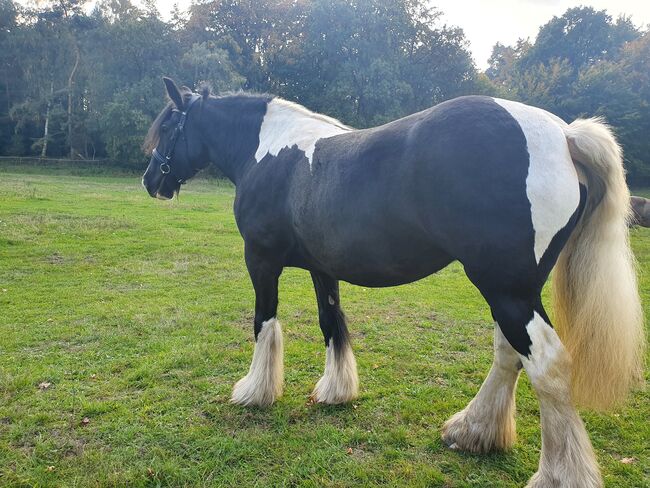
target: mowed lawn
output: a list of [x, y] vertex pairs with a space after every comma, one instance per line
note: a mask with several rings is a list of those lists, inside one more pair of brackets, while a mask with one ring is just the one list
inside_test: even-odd
[[[352, 405], [333, 407], [309, 404], [308, 396], [323, 370], [325, 355], [309, 273], [289, 268], [281, 278], [279, 317], [285, 332], [285, 395], [270, 409], [248, 409], [228, 404], [232, 384], [247, 372], [253, 349], [252, 326], [254, 296], [243, 262], [243, 244], [232, 216], [233, 188], [223, 182], [199, 180], [185, 186], [178, 201], [162, 202], [151, 199], [140, 186], [139, 178], [26, 173], [6, 169], [0, 173], [0, 486], [361, 486], [522, 487], [537, 468], [540, 445], [539, 407], [524, 373], [517, 392], [518, 443], [507, 454], [473, 455], [448, 450], [440, 440], [441, 423], [471, 400], [491, 365], [493, 327], [487, 306], [456, 264], [425, 280], [399, 288], [371, 289], [342, 284], [342, 301], [348, 317], [359, 368], [362, 396]], [[636, 392], [626, 407], [610, 414], [583, 413], [608, 488], [650, 487], [650, 405], [648, 393]], [[647, 318], [650, 308], [650, 231], [638, 228], [632, 233]]]

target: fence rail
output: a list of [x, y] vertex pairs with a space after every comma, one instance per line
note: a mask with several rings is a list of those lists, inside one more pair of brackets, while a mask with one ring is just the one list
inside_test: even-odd
[[90, 164], [111, 163], [115, 163], [108, 159], [77, 159], [55, 158], [43, 158], [31, 156], [27, 157], [19, 156], [0, 156], [0, 161], [12, 162], [18, 164]]

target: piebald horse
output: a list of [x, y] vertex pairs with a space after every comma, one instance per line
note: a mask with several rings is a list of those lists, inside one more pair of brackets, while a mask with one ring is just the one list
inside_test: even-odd
[[[313, 399], [326, 404], [348, 403], [358, 395], [357, 370], [339, 294], [339, 280], [368, 287], [394, 286], [419, 280], [457, 260], [488, 303], [495, 321], [493, 366], [475, 398], [442, 426], [442, 440], [451, 447], [477, 453], [511, 448], [515, 439], [515, 387], [522, 368], [526, 370], [540, 402], [542, 445], [540, 464], [528, 487], [602, 487], [603, 483], [589, 438], [574, 405], [602, 408], [618, 403], [642, 375], [643, 323], [627, 226], [631, 206], [620, 149], [608, 127], [599, 119], [577, 120], [570, 124], [543, 110], [512, 101], [483, 96], [460, 97], [376, 128], [357, 130], [291, 102], [267, 95], [235, 94], [218, 97], [177, 88], [172, 80], [164, 79], [170, 101], [152, 124], [145, 144], [153, 154], [142, 181], [150, 196], [169, 200], [179, 191], [180, 185], [212, 162], [236, 185], [235, 218], [245, 244], [245, 260], [255, 292], [254, 334], [256, 342], [250, 370], [233, 388], [232, 403], [248, 406], [269, 406], [281, 395], [283, 386], [283, 337], [276, 313], [278, 302], [278, 279], [284, 267], [299, 267], [312, 273], [326, 353], [325, 371], [314, 387]], [[554, 265], [554, 329], [539, 294]]]

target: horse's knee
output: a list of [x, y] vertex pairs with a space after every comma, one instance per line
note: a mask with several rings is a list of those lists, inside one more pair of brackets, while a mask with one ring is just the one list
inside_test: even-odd
[[540, 300], [536, 300], [533, 307], [527, 302], [512, 300], [503, 300], [492, 307], [493, 314], [508, 341], [520, 356], [521, 362], [538, 393], [543, 393], [550, 384], [557, 389], [560, 384], [564, 385], [562, 394], [568, 396], [568, 389], [570, 374], [570, 358], [566, 350], [552, 326]]

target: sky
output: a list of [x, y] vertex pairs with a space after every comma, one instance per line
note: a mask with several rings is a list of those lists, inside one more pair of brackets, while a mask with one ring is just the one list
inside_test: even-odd
[[540, 27], [554, 16], [560, 16], [569, 8], [583, 5], [593, 7], [597, 10], [605, 10], [615, 18], [622, 14], [631, 16], [633, 23], [638, 26], [650, 25], [650, 1], [645, 0], [485, 0], [431, 0], [431, 4], [439, 8], [443, 15], [440, 21], [446, 24], [462, 27], [470, 44], [470, 50], [479, 69], [485, 69], [493, 47], [496, 42], [513, 46], [519, 38], [529, 38], [533, 42]]

